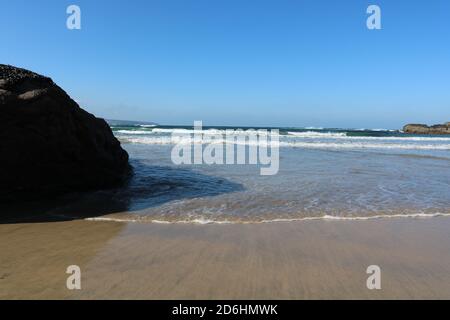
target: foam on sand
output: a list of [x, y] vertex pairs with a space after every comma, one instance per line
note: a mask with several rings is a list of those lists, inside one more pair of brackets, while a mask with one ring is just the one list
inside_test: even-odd
[[431, 214], [419, 213], [413, 214], [396, 214], [384, 215], [362, 216], [335, 216], [327, 215], [315, 217], [288, 218], [257, 220], [253, 221], [239, 220], [216, 220], [205, 218], [197, 218], [189, 220], [176, 220], [172, 221], [156, 219], [146, 219], [144, 215], [137, 218], [125, 218], [101, 217], [87, 218], [84, 220], [93, 221], [103, 221], [129, 223], [145, 223], [168, 224], [197, 224], [201, 225], [216, 224], [220, 225], [227, 224], [254, 224], [273, 223], [288, 222], [311, 221], [362, 221], [384, 219], [398, 219], [402, 218], [419, 219], [423, 219], [439, 217], [450, 217], [450, 213], [435, 213]]

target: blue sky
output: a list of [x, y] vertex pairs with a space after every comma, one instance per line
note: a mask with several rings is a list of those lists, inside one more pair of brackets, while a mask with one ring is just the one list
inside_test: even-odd
[[[415, 1], [309, 0], [145, 0], [140, 1], [44, 0], [0, 0], [0, 62], [26, 68], [50, 76], [87, 110], [99, 116], [114, 119], [143, 120], [167, 124], [192, 124], [194, 120], [203, 120], [205, 125], [294, 126], [310, 126], [368, 128], [398, 128], [409, 122], [440, 123], [450, 120], [450, 0]], [[80, 6], [82, 14], [82, 30], [66, 29], [66, 7], [72, 3]], [[382, 30], [367, 30], [366, 25], [368, 4], [378, 4], [382, 11]]]

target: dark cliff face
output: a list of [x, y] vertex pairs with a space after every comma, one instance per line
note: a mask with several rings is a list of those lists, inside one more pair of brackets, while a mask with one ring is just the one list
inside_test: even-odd
[[104, 188], [119, 184], [124, 181], [129, 171], [128, 154], [123, 150], [106, 122], [81, 109], [67, 94], [50, 79], [26, 70], [0, 64], [0, 202], [20, 199], [44, 197], [71, 191]]
[[420, 134], [432, 134], [436, 135], [445, 134], [450, 134], [450, 123], [448, 122], [442, 125], [436, 125], [430, 126], [422, 124], [409, 124], [405, 126], [404, 126], [403, 130], [405, 133]]

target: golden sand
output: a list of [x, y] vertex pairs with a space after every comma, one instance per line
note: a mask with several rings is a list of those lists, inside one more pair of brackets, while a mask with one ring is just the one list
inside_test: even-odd
[[[239, 225], [177, 225], [76, 221], [0, 225], [0, 299], [100, 299], [314, 299], [445, 298], [450, 299], [450, 217], [423, 219], [394, 219], [366, 221], [320, 221]], [[69, 291], [66, 287], [66, 268], [70, 265], [80, 265], [82, 290]], [[381, 268], [381, 290], [368, 290], [366, 286], [366, 267], [376, 264]]]

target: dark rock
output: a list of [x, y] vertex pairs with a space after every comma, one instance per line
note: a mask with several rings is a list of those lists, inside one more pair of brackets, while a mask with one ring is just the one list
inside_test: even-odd
[[50, 79], [27, 70], [0, 64], [0, 113], [1, 117], [0, 134], [0, 201], [45, 197], [72, 191], [87, 190], [110, 187], [122, 183], [129, 173], [128, 154], [123, 150], [106, 122], [85, 111]]
[[450, 134], [450, 122], [448, 122], [442, 125], [436, 125], [430, 126], [422, 124], [409, 124], [405, 126], [404, 126], [403, 130], [405, 133], [420, 134], [430, 134], [437, 135], [446, 134]]

